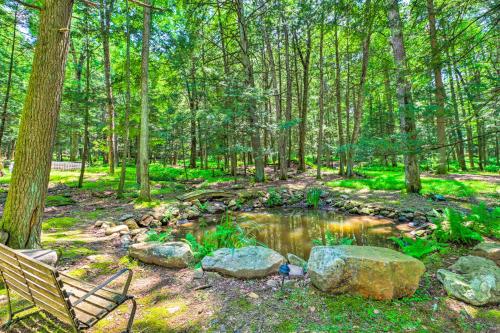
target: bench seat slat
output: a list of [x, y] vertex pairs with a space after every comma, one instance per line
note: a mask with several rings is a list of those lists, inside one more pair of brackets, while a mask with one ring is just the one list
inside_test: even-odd
[[[86, 293], [91, 290], [96, 286], [76, 280], [75, 280], [64, 275], [60, 275], [61, 281], [63, 282], [65, 289], [70, 289], [82, 291]], [[101, 298], [107, 301], [115, 302], [119, 301], [122, 295], [116, 292], [106, 288], [95, 291], [94, 296]]]
[[28, 273], [13, 267], [8, 267], [4, 266], [4, 272], [16, 278], [16, 280], [23, 283], [27, 282], [30, 287], [35, 286], [41, 288], [54, 295], [54, 297], [59, 297], [59, 291], [47, 282], [33, 276]]

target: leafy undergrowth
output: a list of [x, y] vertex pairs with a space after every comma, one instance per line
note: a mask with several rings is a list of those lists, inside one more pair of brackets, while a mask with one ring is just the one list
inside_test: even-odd
[[52, 196], [47, 196], [46, 201], [46, 206], [49, 207], [56, 207], [70, 205], [75, 203], [75, 202], [72, 198], [68, 196], [58, 195], [50, 195]]

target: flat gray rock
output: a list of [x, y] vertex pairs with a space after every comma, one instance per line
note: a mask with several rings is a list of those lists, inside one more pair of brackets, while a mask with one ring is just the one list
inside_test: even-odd
[[437, 271], [437, 278], [443, 285], [448, 294], [455, 298], [470, 304], [478, 306], [489, 304], [498, 304], [500, 301], [500, 268], [491, 260], [475, 256], [465, 256], [459, 258], [456, 263], [451, 266], [447, 269], [441, 269]]
[[260, 246], [250, 246], [236, 249], [224, 248], [217, 250], [210, 256], [206, 256], [202, 261], [202, 268], [206, 271], [214, 271], [225, 275], [243, 279], [260, 278], [277, 273], [280, 265], [286, 261], [282, 255], [271, 249]]
[[159, 242], [144, 242], [131, 245], [130, 244], [129, 251], [130, 256], [139, 260], [145, 263], [153, 264], [170, 268], [184, 268], [191, 264], [193, 260], [193, 254], [188, 244], [181, 242], [169, 242], [165, 243]]

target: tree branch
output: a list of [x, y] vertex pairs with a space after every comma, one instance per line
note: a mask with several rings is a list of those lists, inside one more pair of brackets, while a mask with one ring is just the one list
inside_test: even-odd
[[40, 11], [43, 9], [42, 7], [32, 4], [24, 2], [26, 1], [18, 0], [14, 0], [18, 3], [26, 7]]

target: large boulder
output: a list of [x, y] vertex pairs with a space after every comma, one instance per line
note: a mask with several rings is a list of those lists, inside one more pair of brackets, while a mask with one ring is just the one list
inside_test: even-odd
[[130, 256], [146, 263], [172, 268], [184, 268], [193, 262], [193, 254], [188, 244], [181, 242], [169, 242], [165, 243], [159, 242], [144, 242], [134, 244], [129, 247], [129, 252]]
[[443, 285], [448, 294], [467, 303], [478, 306], [489, 304], [496, 304], [500, 302], [500, 268], [491, 260], [475, 256], [465, 256], [459, 258], [455, 264], [446, 269], [441, 269], [437, 271], [437, 278]]
[[319, 290], [337, 293], [350, 293], [381, 300], [399, 298], [412, 295], [418, 287], [420, 278], [425, 270], [424, 264], [416, 259], [393, 250], [379, 247], [365, 246], [339, 245], [341, 246], [318, 246], [313, 248], [308, 263], [308, 272], [312, 282]]
[[473, 254], [476, 256], [482, 257], [495, 261], [497, 265], [500, 265], [500, 243], [496, 242], [484, 242], [477, 244], [473, 249]]
[[224, 248], [217, 250], [210, 256], [206, 256], [202, 261], [202, 268], [206, 271], [213, 271], [230, 276], [243, 279], [260, 278], [278, 272], [279, 266], [286, 261], [282, 255], [271, 249], [260, 246], [250, 246], [236, 249]]

